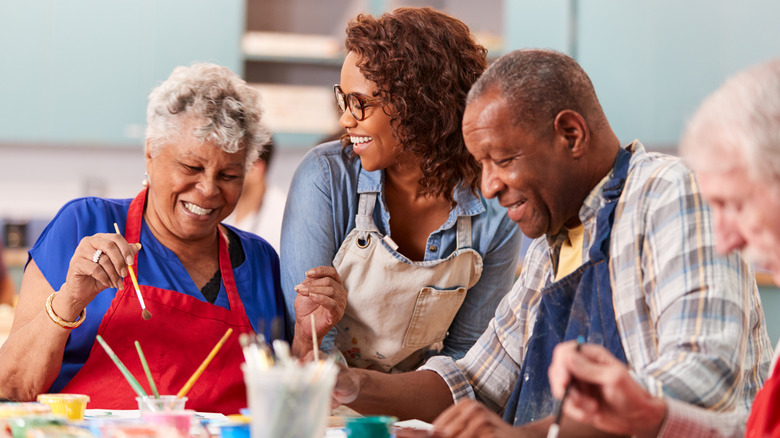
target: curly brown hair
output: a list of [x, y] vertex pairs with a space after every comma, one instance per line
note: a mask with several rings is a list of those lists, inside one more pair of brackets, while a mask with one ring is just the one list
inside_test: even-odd
[[345, 48], [359, 55], [358, 68], [367, 79], [377, 84], [378, 91], [373, 96], [380, 98], [385, 108], [392, 108], [391, 127], [404, 148], [419, 157], [423, 176], [419, 181], [423, 194], [442, 197], [455, 205], [452, 195], [453, 189], [461, 183], [475, 191], [479, 187], [480, 166], [466, 149], [461, 130], [461, 124], [468, 90], [486, 68], [486, 49], [477, 43], [464, 23], [455, 18], [431, 8], [398, 8], [377, 18], [361, 13], [347, 25]]

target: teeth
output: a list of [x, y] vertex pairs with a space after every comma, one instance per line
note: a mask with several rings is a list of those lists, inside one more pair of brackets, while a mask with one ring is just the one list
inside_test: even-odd
[[522, 201], [508, 207], [508, 210], [512, 211], [518, 208], [524, 204], [525, 202], [526, 201]]
[[195, 214], [200, 215], [205, 215], [210, 213], [214, 210], [212, 209], [207, 209], [203, 208], [191, 203], [185, 201], [184, 205], [187, 210]]
[[372, 140], [372, 137], [368, 136], [350, 136], [350, 140], [352, 144], [356, 144], [368, 142]]

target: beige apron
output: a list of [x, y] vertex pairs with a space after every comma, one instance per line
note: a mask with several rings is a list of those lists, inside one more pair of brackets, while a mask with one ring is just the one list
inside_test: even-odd
[[355, 227], [344, 240], [333, 262], [348, 293], [348, 302], [344, 317], [337, 325], [336, 344], [351, 366], [374, 369], [386, 372], [411, 370], [420, 365], [427, 351], [439, 351], [450, 326], [466, 296], [467, 290], [475, 285], [481, 276], [483, 265], [481, 254], [471, 248], [471, 216], [459, 216], [457, 222], [457, 250], [445, 259], [415, 262], [397, 252], [397, 245], [387, 236], [382, 236], [372, 218], [378, 192], [361, 193]]

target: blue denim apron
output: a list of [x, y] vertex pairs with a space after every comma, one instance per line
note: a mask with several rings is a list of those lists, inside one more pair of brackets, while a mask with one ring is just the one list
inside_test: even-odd
[[609, 243], [615, 208], [622, 191], [627, 175], [631, 153], [621, 147], [614, 165], [610, 179], [604, 184], [603, 197], [606, 203], [597, 213], [597, 228], [593, 244], [590, 249], [590, 260], [572, 273], [542, 290], [539, 310], [517, 382], [505, 409], [504, 420], [514, 425], [519, 425], [539, 420], [553, 414], [556, 402], [550, 391], [548, 376], [548, 368], [551, 363], [553, 349], [559, 342], [575, 339], [582, 334], [588, 342], [602, 345], [621, 361], [626, 362], [625, 354], [620, 340], [613, 308], [608, 262]]

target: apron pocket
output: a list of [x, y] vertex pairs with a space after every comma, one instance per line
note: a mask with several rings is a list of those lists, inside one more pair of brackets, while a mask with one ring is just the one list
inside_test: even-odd
[[410, 323], [405, 335], [403, 346], [409, 348], [424, 348], [443, 341], [453, 320], [465, 298], [467, 289], [463, 287], [439, 290], [432, 287], [426, 287], [421, 289], [418, 295]]

